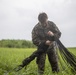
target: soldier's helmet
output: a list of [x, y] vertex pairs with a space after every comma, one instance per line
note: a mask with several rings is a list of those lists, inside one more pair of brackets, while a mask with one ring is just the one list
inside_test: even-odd
[[47, 14], [44, 12], [40, 13], [38, 16], [38, 20], [42, 23], [44, 23], [48, 18]]

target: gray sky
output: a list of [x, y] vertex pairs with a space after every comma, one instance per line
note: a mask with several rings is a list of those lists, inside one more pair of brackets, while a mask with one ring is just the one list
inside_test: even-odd
[[65, 46], [70, 47], [68, 46], [72, 47], [76, 47], [76, 0], [0, 0], [0, 39], [22, 39], [31, 40], [31, 32], [33, 28], [37, 23], [38, 22], [37, 18], [39, 13], [42, 12], [46, 12], [48, 14], [49, 20], [53, 21], [58, 27], [62, 33], [62, 35], [61, 39], [60, 39]]

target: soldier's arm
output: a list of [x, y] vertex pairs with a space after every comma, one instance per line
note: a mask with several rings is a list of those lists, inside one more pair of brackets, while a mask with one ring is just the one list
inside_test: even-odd
[[52, 25], [54, 30], [54, 35], [58, 38], [62, 37], [61, 36], [61, 33], [59, 29], [56, 25], [56, 23], [55, 25], [52, 21]]
[[45, 41], [43, 39], [42, 41], [38, 35], [38, 32], [36, 28], [35, 27], [32, 31], [32, 40], [34, 45], [39, 46], [42, 42], [44, 45]]

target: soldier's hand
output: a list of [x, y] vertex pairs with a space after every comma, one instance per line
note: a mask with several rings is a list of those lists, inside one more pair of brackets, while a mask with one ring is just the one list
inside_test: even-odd
[[52, 43], [52, 41], [47, 40], [45, 44], [47, 45], [51, 45]]
[[50, 31], [49, 30], [47, 34], [51, 36], [54, 36], [54, 33]]

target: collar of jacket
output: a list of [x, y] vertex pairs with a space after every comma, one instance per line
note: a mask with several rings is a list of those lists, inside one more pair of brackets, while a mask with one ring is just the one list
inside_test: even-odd
[[40, 21], [39, 24], [40, 25], [43, 27], [47, 27], [48, 25], [48, 20], [47, 23], [42, 24]]

